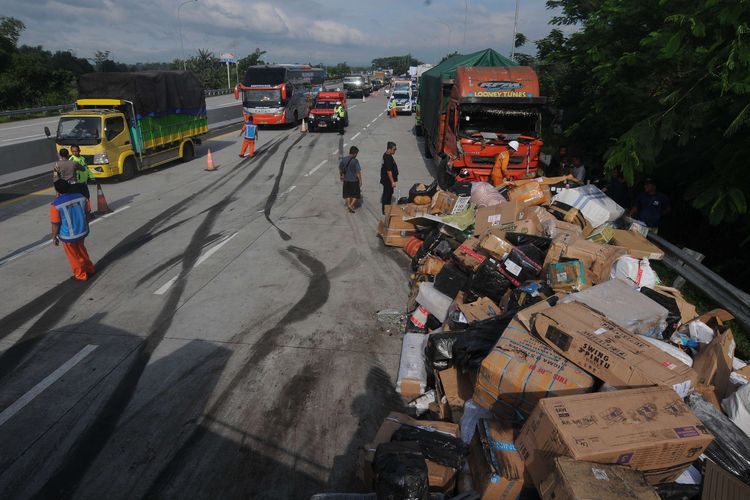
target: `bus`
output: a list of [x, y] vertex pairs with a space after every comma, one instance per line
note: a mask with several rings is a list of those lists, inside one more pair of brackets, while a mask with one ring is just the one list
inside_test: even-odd
[[305, 65], [280, 64], [251, 66], [246, 71], [242, 82], [234, 88], [235, 99], [242, 99], [243, 115], [251, 115], [255, 124], [279, 124], [296, 123], [307, 115], [309, 107], [308, 97], [312, 89], [323, 85], [326, 75], [326, 70]]

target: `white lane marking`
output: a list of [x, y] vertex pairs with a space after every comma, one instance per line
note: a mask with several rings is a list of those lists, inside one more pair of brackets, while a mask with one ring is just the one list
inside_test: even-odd
[[357, 107], [356, 103], [355, 105], [349, 106], [349, 109], [353, 109]]
[[240, 101], [236, 101], [238, 102], [233, 102], [217, 105], [210, 108], [206, 108], [209, 110], [211, 109], [215, 109], [222, 108], [232, 106], [238, 106], [241, 104]]
[[338, 147], [337, 147], [333, 149], [331, 153], [332, 154], [334, 154], [338, 152]]
[[371, 124], [373, 124], [376, 120], [377, 122], [378, 117], [374, 118], [370, 123]]
[[385, 113], [383, 112], [381, 112], [377, 117], [376, 119], [380, 117]]
[[[311, 170], [305, 174], [305, 177], [309, 176], [313, 174], [327, 162], [327, 160], [323, 160], [315, 167]], [[336, 151], [338, 150], [334, 150], [334, 152]]]
[[129, 208], [130, 208], [130, 205], [126, 205], [124, 206], [119, 208], [111, 212], [98, 217], [89, 223], [89, 225], [92, 225], [102, 220], [112, 216]]
[[20, 137], [13, 138], [7, 139], [3, 139], [2, 142], [20, 141], [23, 140], [27, 139], [45, 137], [45, 135], [43, 134], [35, 134], [35, 135]]
[[345, 149], [348, 145], [348, 143], [344, 143], [343, 146]]
[[53, 384], [94, 350], [99, 346], [88, 344], [75, 355], [42, 380], [8, 407], [0, 413], [0, 425], [2, 425], [10, 419], [46, 389]]
[[[193, 267], [193, 270], [199, 266], [214, 254], [221, 248], [234, 238], [238, 233], [236, 232], [230, 236], [217, 244], [207, 251], [198, 259]], [[180, 276], [178, 275], [172, 278], [163, 285], [152, 294], [161, 295], [166, 293], [177, 280]]]
[[[17, 259], [27, 255], [52, 243], [51, 239], [46, 241], [38, 244], [19, 253], [10, 256], [4, 259], [0, 260], [0, 268], [4, 265]], [[129, 208], [130, 208], [130, 204], [117, 209], [112, 212], [99, 217], [94, 220], [89, 222], [89, 226], [94, 224], [101, 220], [116, 214]]]
[[296, 188], [296, 185], [292, 185], [292, 186], [283, 192], [278, 195], [278, 197], [281, 197], [286, 195], [290, 193]]
[[359, 132], [352, 137], [349, 139], [353, 141], [354, 140], [362, 133], [360, 132]]
[[53, 124], [58, 122], [58, 120], [54, 120], [50, 121], [46, 121], [30, 124], [22, 125], [7, 127], [0, 127], [0, 132], [4, 131], [5, 130], [10, 130], [14, 129], [25, 128], [34, 126], [38, 126], [48, 124]]

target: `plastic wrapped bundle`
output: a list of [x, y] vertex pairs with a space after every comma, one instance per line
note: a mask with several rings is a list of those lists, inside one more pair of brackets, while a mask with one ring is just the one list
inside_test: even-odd
[[[512, 232], [505, 232], [505, 239], [513, 245], [516, 246], [520, 246], [530, 244], [534, 246], [542, 252], [546, 254], [551, 244], [551, 238], [541, 236]], [[542, 256], [542, 262], [544, 259]]]
[[725, 415], [700, 395], [693, 393], [685, 399], [690, 408], [712, 434], [715, 439], [704, 452], [706, 456], [747, 484], [750, 484], [750, 438]]
[[504, 196], [498, 192], [497, 188], [486, 182], [477, 182], [472, 184], [471, 202], [479, 208], [492, 206], [507, 202]]
[[414, 442], [418, 443], [424, 457], [429, 460], [445, 466], [460, 469], [463, 467], [465, 457], [468, 453], [468, 446], [460, 439], [444, 433], [430, 429], [406, 425], [402, 425], [392, 436], [391, 441], [396, 442]]
[[471, 291], [478, 296], [485, 296], [497, 304], [501, 302], [503, 296], [507, 289], [511, 288], [511, 282], [499, 271], [500, 262], [493, 258], [487, 258], [476, 271], [473, 276], [469, 286]]
[[376, 491], [378, 500], [398, 500], [404, 499], [417, 500], [428, 500], [429, 493], [428, 469], [423, 455], [418, 444], [413, 442], [387, 442], [379, 445], [376, 450], [373, 463], [373, 469], [376, 479]]

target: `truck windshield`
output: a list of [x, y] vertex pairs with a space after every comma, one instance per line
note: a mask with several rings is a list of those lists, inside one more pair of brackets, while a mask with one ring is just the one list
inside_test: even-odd
[[95, 145], [100, 143], [101, 131], [101, 119], [98, 117], [62, 117], [59, 122], [56, 138], [56, 143], [63, 145]]
[[541, 117], [540, 111], [535, 108], [525, 108], [506, 106], [465, 105], [461, 107], [459, 119], [459, 134], [465, 136], [473, 136], [483, 132], [489, 132], [501, 135], [510, 135], [532, 137], [537, 137], [540, 132], [539, 128]]
[[314, 105], [314, 109], [334, 109], [336, 106], [336, 102], [334, 101], [317, 101]]
[[399, 93], [397, 92], [401, 92], [408, 93], [410, 89], [411, 88], [409, 84], [395, 84], [394, 88], [394, 92]]
[[281, 93], [280, 89], [251, 89], [247, 90], [244, 90], [243, 103], [244, 107], [279, 107], [281, 104]]

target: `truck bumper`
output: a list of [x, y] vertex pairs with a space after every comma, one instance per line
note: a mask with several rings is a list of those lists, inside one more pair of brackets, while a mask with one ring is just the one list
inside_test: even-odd
[[93, 165], [89, 165], [88, 168], [90, 173], [97, 179], [104, 178], [108, 178], [116, 176], [120, 174], [120, 172], [117, 166], [113, 164], [102, 164], [100, 165], [97, 164]]
[[285, 114], [278, 115], [262, 114], [253, 114], [253, 123], [257, 125], [264, 125], [268, 124], [273, 125], [286, 123], [286, 119]]

